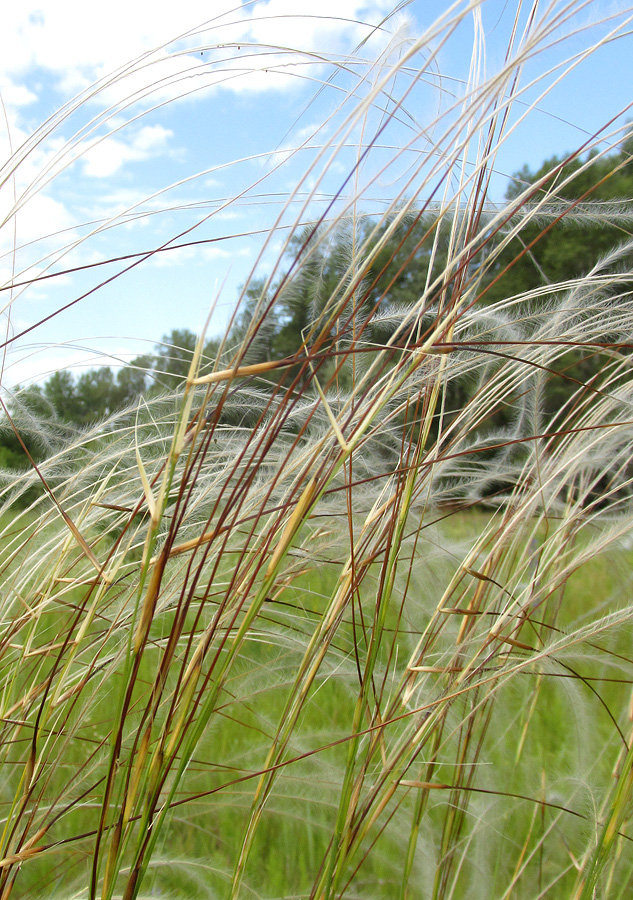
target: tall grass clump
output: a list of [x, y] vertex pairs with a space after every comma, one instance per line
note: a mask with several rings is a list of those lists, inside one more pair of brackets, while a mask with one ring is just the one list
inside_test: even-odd
[[[96, 425], [63, 433], [15, 403], [7, 408], [15, 431], [40, 433], [44, 459], [3, 478], [0, 897], [164, 897], [561, 898], [628, 897], [633, 885], [633, 723], [631, 719], [631, 502], [633, 305], [629, 208], [565, 200], [565, 188], [622, 138], [614, 124], [583, 141], [560, 169], [495, 206], [488, 196], [498, 154], [556, 80], [631, 26], [623, 13], [588, 27], [594, 3], [518, 7], [504, 57], [492, 74], [486, 69], [481, 5], [457, 3], [422, 35], [388, 18], [375, 36], [348, 58], [304, 57], [299, 74], [335, 91], [328, 121], [269, 164], [304, 159], [304, 175], [281, 202], [225, 338], [207, 359], [202, 335], [183, 387], [150, 395]], [[622, 243], [581, 277], [508, 295], [495, 289], [536, 240], [569, 219], [571, 228], [602, 220], [621, 229]], [[34, 151], [103, 90], [114, 97], [106, 115], [77, 131], [52, 164], [52, 176], [100, 132], [135, 118], [134, 76], [151, 68], [151, 55], [124, 67], [51, 118], [3, 167], [5, 188]], [[222, 52], [231, 78], [268, 63], [285, 73], [293, 48], [255, 46], [231, 69], [231, 41], [213, 24], [193, 36], [211, 58]], [[444, 44], [469, 23], [475, 33], [468, 79], [457, 87], [437, 70]], [[286, 356], [270, 357], [270, 333], [301, 313], [300, 338]], [[427, 260], [424, 277], [407, 303], [392, 295], [422, 253]], [[586, 43], [553, 71], [546, 60], [563, 37]], [[83, 243], [134, 218], [131, 212], [85, 230]], [[174, 75], [170, 103], [192, 88]], [[337, 278], [324, 278], [324, 260], [334, 252]], [[419, 101], [436, 100], [423, 122]]]

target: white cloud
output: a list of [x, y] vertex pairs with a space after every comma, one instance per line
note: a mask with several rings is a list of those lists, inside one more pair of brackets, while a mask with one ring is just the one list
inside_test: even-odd
[[229, 251], [217, 246], [203, 248], [202, 257], [207, 260], [246, 258], [250, 258], [252, 254], [251, 250], [247, 247], [243, 247]]
[[24, 84], [15, 83], [6, 77], [0, 78], [0, 92], [5, 107], [11, 108], [27, 106], [37, 100], [37, 95]]
[[138, 132], [130, 135], [126, 132], [122, 137], [107, 137], [95, 143], [83, 154], [82, 159], [84, 173], [91, 177], [104, 178], [115, 174], [125, 163], [143, 161], [162, 152], [168, 141], [173, 135], [172, 131], [159, 125], [143, 126]]
[[[55, 178], [63, 173], [65, 140], [52, 136], [36, 145], [15, 167], [13, 177], [6, 180], [0, 192], [0, 284], [6, 284], [13, 280], [24, 281], [42, 274], [51, 261], [63, 258], [63, 265], [80, 265], [95, 259], [95, 254], [82, 240], [82, 222], [119, 214], [122, 208], [120, 204], [108, 214], [108, 202], [100, 204], [98, 194], [93, 190], [85, 190], [77, 177], [56, 186]], [[161, 125], [147, 125], [90, 145], [81, 162], [81, 173], [92, 178], [104, 179], [117, 173], [126, 163], [146, 160], [164, 153], [174, 133]], [[17, 126], [12, 129], [12, 149], [27, 139], [26, 132]], [[9, 161], [10, 151], [7, 138], [0, 135], [0, 147]], [[42, 287], [34, 286], [28, 294], [35, 300], [41, 293]], [[47, 169], [51, 172], [48, 179], [40, 180]], [[87, 210], [85, 200], [90, 200], [94, 208]], [[54, 286], [59, 287], [62, 282], [57, 278]], [[141, 200], [141, 193], [135, 191], [136, 198]], [[43, 289], [48, 290], [47, 283], [43, 283]], [[0, 296], [0, 306], [4, 305]]]
[[[79, 239], [79, 234], [75, 229], [76, 219], [62, 202], [43, 192], [38, 192], [29, 198], [11, 217], [7, 225], [0, 230], [0, 284], [6, 284], [14, 278], [19, 282], [39, 275], [51, 253], [56, 254], [62, 248], [70, 245]], [[0, 207], [5, 215], [9, 212], [12, 196], [6, 191], [0, 195]], [[14, 256], [14, 238], [17, 249]]]
[[[346, 45], [349, 50], [361, 33], [366, 34], [367, 30], [360, 22], [378, 23], [381, 17], [393, 7], [393, 0], [378, 0], [368, 3], [361, 0], [321, 0], [299, 4], [294, 0], [267, 0], [256, 5], [253, 9], [249, 31], [258, 42], [274, 46], [297, 47], [303, 50], [323, 49], [340, 50]], [[344, 28], [341, 20], [349, 20]]]
[[183, 247], [176, 249], [171, 249], [167, 252], [153, 254], [149, 260], [150, 265], [160, 268], [167, 268], [176, 266], [180, 266], [195, 260], [198, 252], [195, 247]]
[[[180, 47], [192, 49], [196, 46], [249, 40], [273, 46], [291, 47], [306, 51], [326, 47], [338, 51], [345, 45], [351, 47], [365, 30], [354, 24], [341, 28], [341, 18], [358, 19], [376, 23], [391, 5], [391, 0], [302, 0], [299, 15], [296, 0], [272, 0], [245, 5], [236, 11], [234, 0], [214, 0], [212, 11], [207, 0], [185, 0], [162, 7], [159, 15], [154, 0], [111, 0], [106, 4], [89, 4], [82, 0], [24, 0], [20, 3], [9, 4], [3, 12], [3, 27], [0, 33], [0, 78], [18, 90], [35, 67], [49, 71], [66, 90], [83, 86], [130, 61], [157, 49], [159, 57], [167, 55], [158, 48], [181, 37]], [[150, 85], [165, 76], [173, 78], [181, 70], [190, 70], [192, 57], [175, 62], [173, 57], [159, 76], [155, 68], [146, 69]], [[257, 80], [239, 78], [230, 84], [234, 90], [258, 86]], [[266, 60], [245, 62], [256, 69], [266, 68]], [[19, 101], [25, 102], [28, 92]]]

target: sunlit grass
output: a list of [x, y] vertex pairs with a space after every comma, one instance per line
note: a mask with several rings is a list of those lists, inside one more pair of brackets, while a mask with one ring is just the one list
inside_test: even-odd
[[[569, 648], [559, 658], [526, 669], [499, 689], [480, 753], [462, 838], [457, 848], [463, 878], [499, 897], [516, 876], [514, 896], [529, 897], [552, 881], [551, 896], [569, 896], [576, 876], [573, 862], [591, 831], [592, 805], [610, 786], [619, 741], [610, 715], [627, 705], [631, 682], [619, 654], [628, 654], [625, 634], [596, 641], [594, 647]], [[263, 766], [302, 655], [302, 649], [334, 584], [326, 570], [313, 568], [266, 605], [225, 688], [213, 718], [187, 769], [187, 791], [175, 794], [176, 809], [159, 843], [148, 877], [155, 891], [190, 896], [200, 889], [225, 891], [250, 812], [253, 782]], [[336, 806], [337, 783], [354, 714], [353, 624], [348, 616], [337, 632], [334, 670], [322, 674], [294, 732], [285, 761], [295, 760], [280, 772], [276, 792], [261, 821], [252, 850], [255, 892], [264, 883], [273, 895], [306, 894], [327, 845]], [[477, 511], [451, 516], [424, 546], [410, 593], [423, 595], [400, 626], [399, 642], [405, 647], [413, 645], [412, 631], [420, 628], [439, 599], [439, 589], [456, 562], [438, 552], [436, 546], [475, 540], [490, 520], [489, 514]], [[630, 550], [593, 559], [567, 582], [559, 625], [568, 618], [576, 622], [595, 614], [595, 596], [609, 597], [609, 613], [623, 605], [632, 562]], [[386, 834], [374, 833], [375, 844], [357, 887], [387, 898], [397, 892], [401, 870], [401, 836], [408, 828], [416, 797], [415, 777], [404, 778], [399, 807]], [[436, 837], [446, 813], [446, 798], [455, 773], [455, 739], [461, 716], [459, 702], [449, 719], [435, 771], [419, 852], [419, 874], [437, 867]], [[54, 768], [60, 791], [108, 723], [116, 681], [95, 695], [90, 715], [64, 724], [76, 733]], [[94, 802], [71, 811], [54, 829], [57, 841], [91, 830], [94, 822]], [[150, 691], [154, 657], [173, 628], [173, 615], [164, 614], [155, 631], [156, 648], [147, 650], [146, 669], [138, 678], [139, 701]], [[54, 855], [33, 861], [23, 874], [26, 893], [55, 883]], [[60, 891], [71, 873], [79, 882], [89, 876], [86, 855], [74, 851], [57, 876]], [[537, 644], [535, 627], [522, 630], [520, 639]], [[385, 625], [391, 636], [395, 622]], [[129, 728], [138, 720], [131, 712]], [[53, 640], [43, 627], [42, 638]]]
[[[257, 282], [254, 268], [232, 327], [213, 360], [203, 359], [203, 334], [182, 386], [52, 442], [44, 462], [7, 484], [0, 542], [2, 580], [0, 897], [279, 897], [459, 900], [466, 897], [555, 898], [625, 897], [632, 881], [630, 805], [633, 794], [630, 628], [632, 391], [629, 362], [633, 317], [626, 251], [597, 264], [589, 276], [484, 303], [509, 241], [561, 203], [550, 180], [536, 206], [530, 185], [501, 211], [487, 204], [487, 186], [525, 56], [545, 52], [563, 3], [532, 19], [522, 39], [513, 38], [500, 76], [485, 80], [478, 42], [463, 99], [436, 114], [432, 147], [369, 231], [360, 204], [387, 175], [383, 159], [346, 195], [306, 231], [300, 227], [326, 173], [377, 143], [385, 124], [405, 119], [407, 91], [424, 82], [430, 69], [425, 39], [395, 41], [375, 63], [354, 65], [357, 80], [331, 118], [332, 134], [290, 199], [301, 207], [268, 281]], [[395, 235], [429, 251], [427, 282], [407, 304], [392, 304], [387, 286], [375, 298], [377, 258], [396, 258]], [[304, 328], [288, 356], [267, 359], [267, 341], [277, 305], [299, 306], [314, 275]], [[324, 290], [318, 274], [323, 254], [338, 233], [345, 234], [340, 281]], [[584, 383], [564, 377], [566, 355], [581, 345], [600, 361]], [[461, 6], [436, 27], [444, 37], [470, 13]], [[563, 382], [563, 400], [553, 412], [546, 400], [551, 380]], [[288, 234], [279, 219], [267, 240]], [[407, 156], [389, 148], [395, 167]]]

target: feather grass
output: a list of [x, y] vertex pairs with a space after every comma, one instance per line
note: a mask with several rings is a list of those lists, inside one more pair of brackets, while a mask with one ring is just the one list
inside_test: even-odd
[[[432, 126], [420, 130], [408, 107], [412, 92], [432, 74], [436, 56], [423, 57], [432, 38], [440, 45], [471, 14], [481, 42], [479, 6], [456, 4], [419, 39], [397, 36], [377, 60], [332, 61], [333, 77], [344, 68], [354, 75], [293, 194], [284, 200], [264, 248], [283, 234], [282, 251], [251, 306], [237, 347], [227, 341], [211, 366], [203, 362], [201, 337], [185, 385], [58, 440], [52, 423], [44, 434], [48, 457], [29, 472], [5, 477], [2, 540], [2, 830], [0, 836], [0, 897], [262, 896], [447, 898], [625, 896], [631, 881], [630, 567], [632, 426], [630, 244], [612, 251], [585, 278], [544, 286], [485, 305], [486, 288], [505, 249], [529, 224], [545, 231], [553, 220], [629, 222], [629, 211], [561, 202], [560, 184], [526, 188], [502, 207], [488, 205], [489, 180], [528, 61], [546, 52], [577, 3], [532, 10], [524, 34], [514, 33], [500, 72], [483, 75], [483, 45], [476, 42], [464, 97], [444, 99]], [[411, 303], [392, 302], [375, 269], [397, 231], [430, 254], [426, 283]], [[282, 359], [261, 359], [274, 312], [301, 302], [303, 277], [312, 285], [301, 345]], [[361, 229], [363, 199], [405, 161], [406, 177], [377, 222]], [[429, 139], [430, 152], [415, 162], [388, 142], [385, 129], [396, 121]], [[306, 231], [321, 184], [338, 159], [351, 175]], [[91, 140], [98, 121], [84, 127], [28, 190], [34, 190]], [[64, 121], [91, 96], [152, 64], [143, 57], [59, 112]], [[600, 362], [585, 381], [564, 370], [570, 348], [583, 348]], [[338, 284], [325, 285], [322, 255], [338, 234]], [[569, 389], [559, 409], [547, 409], [546, 386], [557, 377]], [[9, 163], [14, 168], [58, 123], [53, 117]], [[19, 513], [15, 501], [40, 484], [46, 487]], [[131, 210], [94, 228], [119, 227], [138, 211]], [[452, 406], [452, 389], [469, 384], [465, 401]], [[130, 99], [114, 101], [106, 120], [122, 113]], [[255, 57], [284, 49], [250, 47]], [[15, 429], [32, 427], [26, 410]], [[625, 30], [627, 17], [606, 25]]]

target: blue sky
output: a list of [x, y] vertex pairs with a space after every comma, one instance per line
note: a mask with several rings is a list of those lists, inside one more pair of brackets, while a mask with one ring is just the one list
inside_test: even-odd
[[[9, 339], [3, 373], [3, 386], [43, 379], [59, 366], [82, 369], [99, 363], [116, 364], [148, 350], [171, 328], [201, 329], [213, 302], [212, 334], [223, 329], [245, 279], [271, 271], [295, 222], [314, 221], [338, 195], [331, 211], [351, 210], [352, 195], [360, 192], [356, 210], [379, 214], [395, 197], [428, 193], [442, 156], [450, 152], [454, 104], [466, 93], [474, 39], [486, 35], [477, 64], [490, 76], [501, 70], [517, 7], [520, 35], [531, 6], [502, 0], [455, 4], [443, 27], [433, 24], [449, 7], [433, 0], [412, 0], [391, 18], [392, 0], [258, 0], [248, 3], [183, 0], [169, 8], [140, 0], [89, 4], [67, 0], [24, 0], [4, 11], [0, 45], [0, 145], [2, 152], [0, 255], [4, 340]], [[520, 93], [494, 164], [492, 199], [502, 199], [508, 175], [527, 164], [535, 169], [545, 158], [576, 149], [614, 117], [597, 149], [615, 147], [627, 120], [633, 119], [633, 41], [627, 4], [576, 2], [543, 4], [537, 12], [554, 26], [537, 46], [526, 46]], [[398, 57], [416, 48], [399, 77], [388, 81], [365, 118], [348, 119], [353, 109], [388, 73]], [[169, 245], [197, 241], [197, 245], [157, 253], [124, 272], [134, 259], [60, 275], [64, 270]], [[369, 136], [377, 134], [396, 98], [406, 92], [404, 104], [363, 159], [357, 182], [346, 180]], [[585, 59], [587, 49], [608, 41]]]

